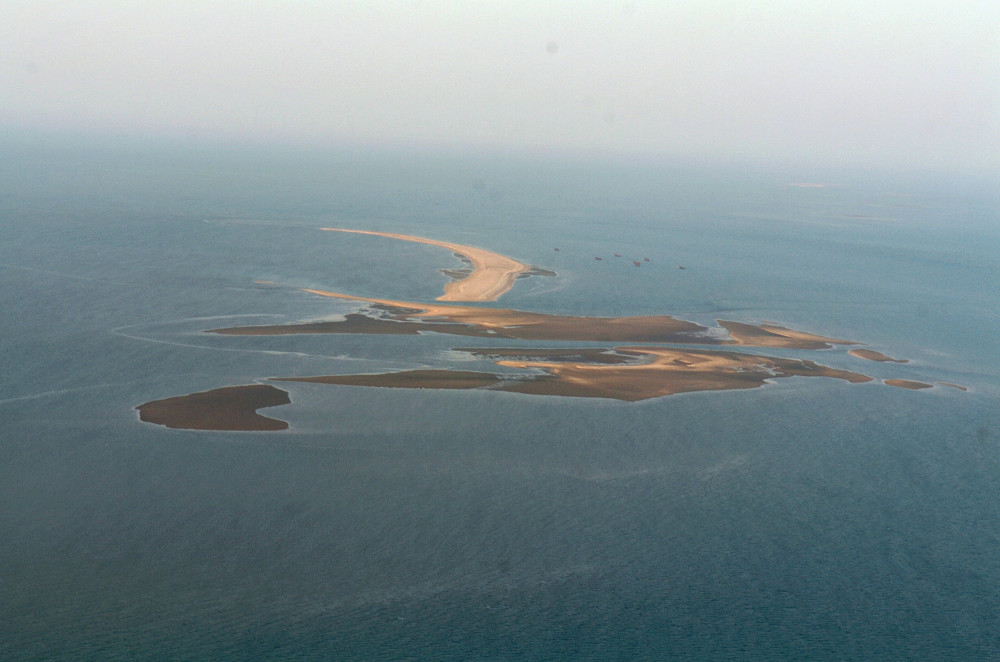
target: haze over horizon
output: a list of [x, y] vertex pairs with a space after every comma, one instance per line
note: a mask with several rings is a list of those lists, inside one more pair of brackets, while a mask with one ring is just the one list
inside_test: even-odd
[[1000, 170], [1000, 63], [1000, 5], [987, 2], [868, 3], [734, 2], [471, 2], [299, 2], [201, 3], [12, 1], [0, 11], [0, 40], [6, 45], [0, 64], [0, 131], [9, 136], [55, 132], [317, 146], [358, 145], [502, 146], [559, 151], [591, 151], [777, 163], [806, 161], [839, 166], [880, 166], [986, 172]]

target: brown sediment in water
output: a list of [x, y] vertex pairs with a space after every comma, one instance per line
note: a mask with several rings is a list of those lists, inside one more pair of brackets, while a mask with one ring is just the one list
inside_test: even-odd
[[518, 276], [533, 271], [531, 266], [494, 252], [475, 247], [402, 234], [339, 228], [321, 228], [326, 231], [371, 235], [443, 247], [468, 260], [472, 267], [471, 272], [463, 278], [448, 283], [444, 288], [445, 294], [436, 299], [442, 301], [493, 301], [511, 289]]
[[912, 390], [918, 390], [932, 388], [932, 384], [902, 379], [887, 379], [883, 382], [888, 385], [900, 388]]
[[731, 340], [724, 343], [750, 346], [814, 350], [823, 349], [829, 349], [833, 344], [848, 345], [858, 344], [857, 342], [821, 336], [814, 334], [803, 332], [772, 324], [762, 324], [758, 325], [724, 320], [717, 320], [718, 324], [729, 331]]
[[944, 382], [937, 382], [941, 385], [957, 389], [963, 391], [963, 392], [968, 391], [967, 387], [952, 383]]
[[[771, 379], [795, 376], [817, 376], [843, 379], [853, 383], [871, 381], [871, 376], [822, 366], [809, 361], [705, 350], [691, 350], [651, 347], [621, 347], [614, 350], [617, 354], [640, 358], [645, 362], [633, 364], [500, 359], [494, 362], [501, 367], [539, 371], [543, 373], [500, 374], [442, 370], [418, 370], [362, 375], [338, 375], [297, 378], [278, 378], [277, 381], [298, 381], [331, 384], [401, 388], [479, 388], [536, 395], [607, 398], [628, 401], [636, 401], [688, 392], [756, 388]], [[537, 355], [566, 360], [595, 350], [537, 350]], [[526, 350], [508, 349], [499, 353], [524, 354]], [[473, 350], [477, 354], [498, 354], [497, 350]]]
[[319, 322], [303, 324], [237, 327], [214, 329], [207, 332], [230, 335], [278, 335], [302, 333], [365, 333], [410, 334], [428, 331], [450, 334], [511, 339], [616, 342], [657, 342], [719, 344], [720, 340], [705, 327], [664, 315], [608, 318], [553, 315], [513, 310], [442, 304], [427, 304], [361, 297], [319, 290], [304, 290], [321, 296], [368, 303], [385, 317], [349, 315], [342, 321]]
[[871, 361], [882, 362], [908, 363], [908, 360], [902, 359], [895, 359], [877, 351], [866, 349], [851, 349], [847, 352], [853, 356]]
[[136, 407], [141, 421], [157, 424], [176, 429], [246, 431], [274, 431], [288, 429], [288, 422], [260, 415], [255, 411], [261, 408], [289, 404], [290, 400], [286, 391], [264, 384], [227, 387], [147, 402]]

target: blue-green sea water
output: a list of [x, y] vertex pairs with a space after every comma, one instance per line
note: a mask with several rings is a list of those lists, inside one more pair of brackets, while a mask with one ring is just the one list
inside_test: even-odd
[[[889, 173], [812, 172], [490, 155], [190, 149], [136, 146], [21, 147], [0, 159], [0, 658], [133, 660], [446, 659], [997, 659], [1000, 654], [1000, 220], [995, 190], [965, 182]], [[285, 383], [293, 404], [265, 412], [290, 422], [289, 431], [265, 433], [179, 431], [140, 422], [133, 408], [141, 402], [278, 376], [376, 372], [423, 367], [482, 369], [490, 365], [450, 350], [470, 342], [442, 335], [228, 337], [202, 334], [206, 328], [320, 319], [354, 311], [356, 306], [306, 294], [301, 287], [398, 300], [431, 301], [448, 281], [438, 270], [462, 264], [443, 248], [318, 230], [330, 226], [403, 233], [483, 247], [559, 273], [522, 279], [495, 306], [553, 313], [602, 316], [668, 314], [712, 326], [716, 319], [764, 322], [861, 342], [909, 364], [881, 364], [850, 357], [845, 346], [818, 352], [770, 350], [872, 375], [865, 385], [820, 378], [788, 378], [752, 390], [686, 394], [636, 403], [491, 392], [384, 389]], [[897, 377], [936, 385], [922, 392], [891, 388], [880, 380]]]

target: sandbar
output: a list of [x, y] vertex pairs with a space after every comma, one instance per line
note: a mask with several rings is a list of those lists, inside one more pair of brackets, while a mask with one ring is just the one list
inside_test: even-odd
[[281, 335], [301, 333], [366, 333], [409, 334], [431, 331], [448, 334], [513, 339], [618, 342], [659, 342], [717, 344], [721, 341], [704, 326], [663, 315], [608, 318], [553, 315], [523, 311], [443, 304], [430, 304], [358, 297], [339, 293], [308, 289], [311, 294], [370, 304], [385, 316], [379, 317], [349, 315], [342, 321], [318, 322], [302, 324], [253, 326], [212, 329], [207, 332], [229, 335]]
[[877, 351], [866, 349], [851, 349], [847, 352], [853, 356], [871, 361], [882, 362], [907, 363], [909, 360], [901, 359], [895, 359]]
[[884, 383], [891, 386], [912, 390], [918, 390], [932, 388], [933, 385], [920, 382], [902, 379], [885, 379]]
[[833, 344], [848, 345], [859, 344], [853, 341], [831, 338], [805, 332], [797, 331], [773, 324], [764, 324], [756, 325], [724, 320], [717, 320], [718, 324], [729, 331], [731, 339], [724, 344], [746, 345], [750, 346], [815, 350], [820, 349], [829, 349]]
[[965, 392], [969, 391], [967, 387], [952, 383], [946, 382], [937, 382], [941, 385], [957, 389]]
[[518, 276], [531, 271], [532, 267], [500, 254], [480, 248], [403, 234], [339, 228], [321, 228], [325, 231], [342, 232], [371, 235], [443, 247], [468, 260], [472, 267], [471, 273], [459, 280], [455, 280], [445, 285], [443, 295], [436, 299], [440, 301], [454, 301], [475, 302], [494, 301], [511, 289]]
[[[466, 350], [477, 354], [506, 355], [536, 355], [549, 360], [534, 360], [526, 358], [494, 360], [495, 365], [536, 372], [519, 374], [437, 370], [412, 370], [389, 373], [282, 378], [276, 380], [394, 388], [480, 388], [534, 395], [605, 398], [632, 402], [687, 392], [757, 388], [771, 379], [795, 376], [816, 376], [842, 379], [854, 383], [872, 381], [871, 377], [857, 373], [825, 367], [808, 361], [708, 350], [690, 350], [654, 347], [617, 347], [612, 351], [623, 360], [593, 357], [594, 349], [554, 350], [550, 349]], [[599, 362], [585, 362], [570, 360], [581, 356], [596, 358]], [[632, 357], [638, 362], [622, 364], [627, 357]]]
[[147, 402], [136, 407], [141, 421], [177, 429], [245, 431], [274, 431], [288, 429], [288, 422], [263, 416], [255, 411], [261, 408], [290, 404], [288, 392], [266, 384], [253, 384], [227, 387]]

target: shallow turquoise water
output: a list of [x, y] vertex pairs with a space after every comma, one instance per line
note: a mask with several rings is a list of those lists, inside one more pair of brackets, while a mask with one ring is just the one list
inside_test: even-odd
[[[995, 194], [946, 182], [822, 173], [827, 189], [787, 186], [820, 174], [391, 153], [333, 155], [102, 149], [15, 151], [2, 167], [0, 456], [0, 657], [18, 659], [574, 658], [989, 659], [999, 655], [1000, 347], [995, 341], [1000, 245]], [[841, 348], [818, 353], [778, 352], [868, 374], [966, 385], [968, 393], [941, 386], [921, 392], [819, 379], [785, 379], [753, 391], [689, 394], [638, 403], [531, 397], [505, 393], [408, 391], [288, 384], [294, 404], [273, 411], [293, 426], [285, 433], [177, 432], [139, 423], [132, 408], [142, 401], [276, 376], [473, 365], [448, 350], [469, 343], [444, 336], [224, 338], [199, 333], [216, 326], [322, 318], [352, 308], [297, 291], [306, 286], [384, 298], [431, 300], [447, 281], [435, 270], [459, 264], [448, 252], [428, 246], [317, 231], [331, 225], [414, 234], [488, 248], [560, 273], [521, 281], [498, 305], [547, 312], [602, 315], [670, 314], [709, 325], [717, 318], [762, 321], [859, 341], [911, 364], [885, 365], [854, 360]], [[614, 254], [651, 258], [638, 269]]]

